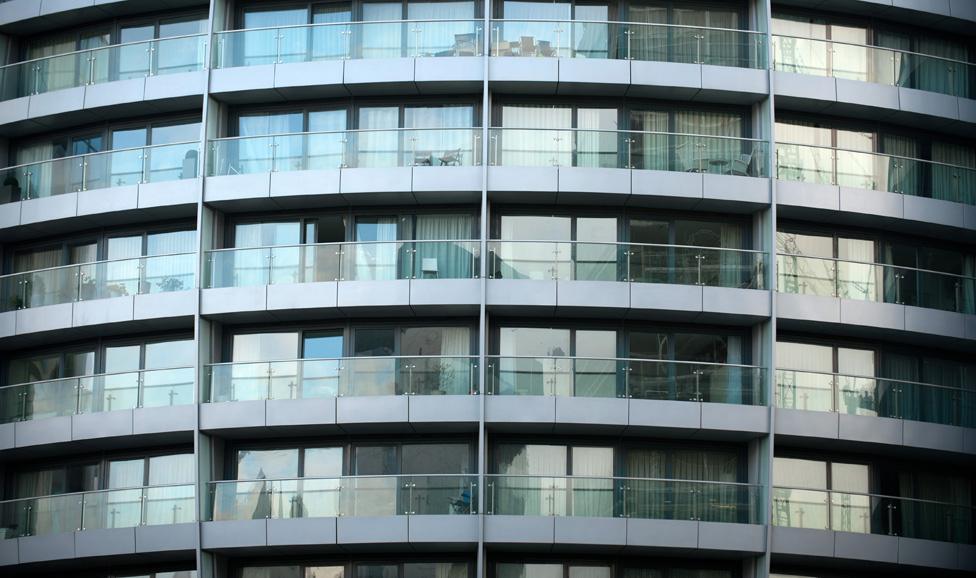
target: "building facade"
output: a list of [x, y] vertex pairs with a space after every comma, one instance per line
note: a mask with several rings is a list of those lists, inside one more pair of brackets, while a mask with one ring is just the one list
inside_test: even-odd
[[727, 578], [969, 575], [976, 570], [976, 7], [970, 0], [554, 0], [158, 0], [0, 0], [0, 327], [0, 575], [201, 578]]

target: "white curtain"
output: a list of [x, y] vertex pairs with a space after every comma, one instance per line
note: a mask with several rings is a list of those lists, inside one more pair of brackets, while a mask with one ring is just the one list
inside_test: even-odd
[[412, 275], [417, 278], [468, 279], [476, 275], [477, 257], [479, 248], [474, 241], [464, 242], [472, 238], [473, 217], [469, 215], [433, 214], [431, 215], [417, 215], [416, 220], [415, 238], [419, 241], [430, 240], [442, 242], [417, 242]]
[[969, 204], [976, 204], [976, 149], [970, 146], [939, 142], [932, 142], [932, 160], [936, 163], [932, 167], [932, 176], [931, 193], [933, 198]]
[[752, 159], [752, 149], [744, 149], [741, 141], [723, 138], [709, 138], [709, 136], [739, 137], [743, 136], [743, 119], [741, 115], [733, 113], [688, 110], [675, 112], [675, 133], [700, 136], [675, 136], [675, 153], [679, 160], [679, 170], [698, 172], [731, 173], [735, 167], [742, 165], [748, 166]]
[[[501, 141], [490, 143], [495, 151], [500, 151], [501, 164], [507, 166], [571, 166], [572, 152], [572, 109], [568, 107], [556, 107], [541, 105], [519, 105], [517, 106], [503, 106], [502, 111], [502, 126], [506, 129], [497, 134], [495, 138]], [[495, 152], [496, 160], [499, 153]]]
[[474, 124], [474, 116], [473, 107], [469, 105], [449, 105], [445, 106], [409, 106], [404, 109], [404, 165], [422, 165], [437, 166], [470, 165], [474, 163], [473, 133], [470, 129]]

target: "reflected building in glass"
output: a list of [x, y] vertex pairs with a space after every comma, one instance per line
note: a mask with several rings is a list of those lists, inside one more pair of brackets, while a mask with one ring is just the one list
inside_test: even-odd
[[0, 0], [0, 576], [99, 578], [802, 578], [962, 576], [976, 572], [976, 26], [970, 1], [836, 0], [400, 0], [115, 0], [85, 1]]

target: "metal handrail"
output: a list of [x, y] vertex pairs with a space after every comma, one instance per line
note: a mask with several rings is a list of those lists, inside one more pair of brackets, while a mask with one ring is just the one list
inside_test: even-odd
[[180, 142], [155, 144], [93, 152], [55, 158], [9, 166], [0, 168], [0, 171], [4, 171], [15, 170], [20, 168], [34, 166], [63, 161], [71, 161], [75, 159], [81, 159], [110, 154], [119, 153], [131, 152], [164, 147], [184, 145], [199, 145], [199, 141], [182, 141]]
[[12, 67], [42, 61], [50, 60], [56, 58], [118, 48], [123, 47], [172, 40], [176, 40], [190, 38], [203, 38], [207, 36], [204, 32], [197, 34], [193, 34], [142, 40], [128, 42], [72, 51], [20, 61], [6, 65], [0, 66], [0, 71]]
[[[197, 253], [189, 252], [191, 253], [172, 253], [156, 255], [148, 255], [136, 257], [120, 258], [57, 266], [39, 269], [0, 275], [0, 280], [26, 275], [36, 274], [50, 271], [101, 265], [103, 264], [116, 263], [126, 261], [134, 261], [159, 258], [183, 256], [192, 256]], [[186, 274], [193, 274], [191, 271]]]
[[8, 388], [29, 386], [73, 380], [79, 380], [109, 377], [119, 375], [125, 375], [139, 373], [157, 372], [193, 369], [193, 366], [183, 367], [172, 367], [162, 368], [140, 369], [129, 371], [123, 371], [75, 376], [25, 382], [12, 384], [0, 385], [0, 390]]
[[835, 372], [790, 369], [786, 368], [775, 368], [777, 372], [783, 371], [784, 372], [824, 375], [834, 377], [845, 377], [897, 383], [933, 388], [950, 390], [963, 392], [972, 391], [976, 396], [976, 390], [971, 390], [961, 386], [951, 386], [906, 380], [873, 375], [865, 375], [843, 374]]
[[[891, 268], [900, 269], [949, 277], [953, 277], [965, 280], [972, 280], [976, 281], [976, 276], [970, 276], [952, 273], [899, 265], [842, 259], [833, 257], [825, 257], [787, 253], [777, 253], [777, 256], [832, 261], [836, 263], [845, 263], [874, 266], [885, 268]], [[781, 271], [780, 270], [779, 275], [790, 275]]]
[[833, 44], [838, 44], [860, 48], [899, 53], [945, 61], [956, 64], [961, 64], [967, 66], [976, 66], [976, 63], [934, 55], [911, 51], [902, 49], [878, 46], [828, 39], [822, 39], [791, 35], [779, 34], [772, 34], [773, 38], [785, 38], [803, 40]]
[[869, 151], [840, 147], [835, 147], [820, 145], [813, 145], [801, 143], [780, 141], [775, 141], [775, 145], [781, 145], [814, 148], [818, 149], [861, 154], [898, 159], [967, 170], [976, 172], [976, 167], [970, 167], [937, 161], [873, 151]]

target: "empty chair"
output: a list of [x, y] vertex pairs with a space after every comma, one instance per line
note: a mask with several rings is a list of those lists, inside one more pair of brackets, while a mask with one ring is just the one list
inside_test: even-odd
[[439, 159], [440, 166], [459, 166], [461, 162], [461, 151], [460, 147], [454, 150], [445, 152]]
[[733, 159], [730, 170], [730, 174], [734, 175], [745, 176], [749, 174], [749, 168], [752, 158], [752, 153], [745, 153], [738, 155], [738, 158]]

